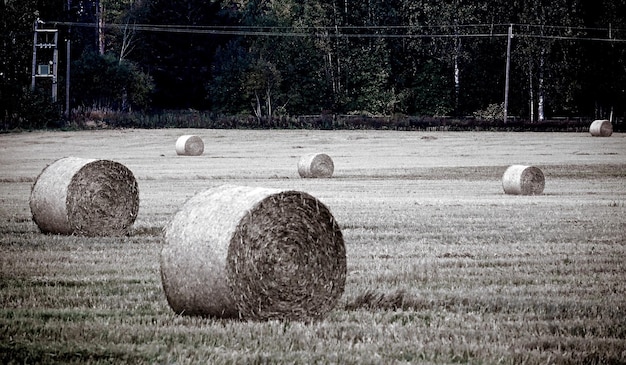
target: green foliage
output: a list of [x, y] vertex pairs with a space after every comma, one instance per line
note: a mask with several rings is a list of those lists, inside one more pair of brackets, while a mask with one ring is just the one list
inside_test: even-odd
[[[626, 54], [622, 40], [626, 39], [626, 0], [571, 1], [559, 0], [547, 6], [540, 0], [524, 1], [443, 2], [398, 0], [386, 1], [323, 1], [303, 2], [292, 0], [138, 1], [132, 0], [66, 1], [0, 1], [3, 16], [0, 20], [0, 113], [5, 127], [23, 117], [19, 107], [29, 88], [33, 22], [39, 15], [48, 25], [76, 22], [71, 28], [59, 24], [60, 38], [72, 40], [72, 61], [78, 76], [70, 78], [71, 106], [76, 107], [99, 107], [123, 110], [151, 108], [155, 110], [183, 109], [206, 110], [223, 114], [263, 117], [358, 112], [389, 116], [399, 113], [416, 116], [466, 116], [504, 99], [507, 24], [513, 24], [508, 114], [525, 119], [555, 116], [624, 119], [625, 113]], [[98, 50], [96, 28], [84, 25], [96, 23], [98, 2], [103, 10], [105, 55], [86, 56]], [[63, 72], [59, 72], [59, 96], [64, 96]], [[65, 60], [61, 57], [58, 70], [65, 70]], [[174, 31], [167, 26], [188, 27]], [[62, 56], [65, 46], [62, 41], [59, 51]], [[580, 37], [586, 40], [572, 40], [568, 37]]]
[[25, 89], [13, 102], [11, 113], [6, 115], [1, 129], [6, 130], [28, 130], [48, 128], [55, 128], [63, 125], [61, 109], [59, 104], [51, 102], [50, 97], [49, 90], [37, 89], [33, 92]]
[[119, 59], [124, 59], [128, 58], [136, 47], [139, 38], [137, 33], [134, 29], [137, 19], [142, 15], [142, 10], [140, 6], [140, 2], [133, 0], [99, 0], [105, 10], [103, 16], [105, 25], [110, 24], [115, 24], [115, 27], [108, 28], [105, 34], [105, 51], [115, 53]]
[[133, 109], [144, 109], [148, 107], [153, 86], [152, 78], [139, 70], [135, 64], [129, 61], [117, 59], [111, 52], [101, 56], [92, 52], [86, 52], [72, 66], [72, 77], [74, 81], [72, 85], [73, 95], [75, 95], [75, 105], [83, 107], [91, 107], [127, 111]]
[[454, 110], [453, 89], [451, 77], [446, 77], [446, 66], [440, 62], [431, 59], [423, 63], [418, 69], [412, 81], [413, 85], [411, 89], [413, 107], [412, 114], [442, 116], [451, 114]]
[[252, 61], [250, 56], [241, 45], [240, 42], [233, 41], [222, 47], [218, 47], [212, 67], [213, 78], [208, 83], [206, 90], [209, 99], [214, 106], [215, 110], [220, 113], [239, 114], [249, 112], [249, 108], [250, 104], [246, 97], [241, 85], [244, 79], [244, 70], [248, 69]]
[[[209, 109], [211, 100], [206, 91], [206, 87], [211, 79], [211, 64], [217, 49], [229, 42], [230, 37], [217, 37], [189, 32], [138, 32], [135, 42], [135, 48], [128, 58], [134, 61], [154, 79], [155, 85], [153, 100], [153, 106], [159, 109], [178, 108]], [[222, 25], [229, 24], [228, 12], [222, 10], [218, 1], [186, 0], [182, 1], [154, 0], [139, 2], [133, 12], [134, 16], [133, 21], [139, 24], [174, 25], [194, 27], [199, 26]]]
[[47, 8], [38, 7], [36, 1], [0, 1], [0, 54], [0, 129], [4, 130], [21, 129], [35, 129], [56, 126], [61, 118], [58, 105], [53, 104], [50, 98], [50, 90], [45, 91], [37, 89], [30, 91], [31, 76], [33, 28], [34, 22], [41, 13], [46, 12]]
[[275, 65], [261, 59], [259, 59], [250, 65], [250, 69], [244, 74], [244, 91], [246, 89], [247, 97], [254, 101], [252, 103], [254, 114], [257, 118], [262, 118], [263, 116], [272, 117], [274, 109], [274, 104], [277, 98], [275, 95], [281, 83], [281, 76]]
[[345, 93], [342, 97], [340, 105], [347, 111], [365, 111], [379, 115], [391, 115], [394, 111], [394, 97], [390, 84], [389, 86], [390, 69], [387, 46], [380, 38], [354, 48], [352, 53], [344, 62], [352, 66], [346, 72]]

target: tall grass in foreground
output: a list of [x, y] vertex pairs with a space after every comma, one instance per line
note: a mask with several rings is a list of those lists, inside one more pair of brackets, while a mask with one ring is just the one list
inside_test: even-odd
[[[620, 190], [607, 194], [608, 200], [576, 200], [569, 196], [514, 197], [494, 196], [482, 200], [468, 194], [457, 200], [423, 200], [410, 196], [398, 197], [403, 190], [416, 188], [400, 176], [394, 183], [405, 181], [405, 185], [386, 183], [387, 192], [371, 195], [381, 178], [366, 182], [366, 196], [329, 195], [333, 211], [342, 226], [348, 252], [348, 279], [341, 303], [325, 320], [309, 323], [286, 321], [248, 322], [174, 315], [166, 303], [159, 275], [159, 227], [141, 227], [122, 239], [40, 235], [26, 213], [12, 197], [0, 214], [0, 362], [7, 363], [312, 363], [372, 364], [389, 363], [617, 364], [626, 362], [626, 272], [625, 205], [612, 203], [624, 198]], [[0, 184], [0, 190], [23, 189], [28, 183], [16, 181]], [[164, 212], [148, 211], [145, 221]], [[617, 178], [602, 176], [597, 179], [615, 183]], [[449, 181], [443, 188], [454, 189], [454, 181]]]

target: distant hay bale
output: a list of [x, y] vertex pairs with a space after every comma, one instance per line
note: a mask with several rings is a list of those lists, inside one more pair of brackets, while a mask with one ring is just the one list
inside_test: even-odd
[[611, 136], [613, 132], [613, 128], [611, 122], [608, 120], [596, 120], [591, 124], [590, 129], [590, 133], [592, 136], [603, 137], [607, 137]]
[[137, 216], [139, 205], [138, 185], [132, 172], [122, 164], [113, 161], [68, 157], [60, 159], [43, 169], [33, 185], [29, 202], [33, 219], [43, 233], [74, 234], [85, 236], [118, 236], [127, 234]]
[[334, 171], [334, 163], [329, 155], [322, 153], [312, 153], [301, 157], [298, 162], [298, 172], [301, 177], [306, 178], [327, 178], [331, 177]]
[[542, 194], [545, 184], [545, 180], [543, 172], [538, 167], [519, 165], [513, 165], [508, 167], [502, 178], [502, 184], [506, 194], [521, 195], [537, 195]]
[[346, 275], [346, 252], [341, 230], [327, 207], [314, 197], [304, 192], [224, 185], [200, 193], [188, 200], [165, 227], [160, 265], [163, 288], [169, 305], [176, 313], [227, 318], [231, 317], [257, 320], [274, 319], [307, 320], [321, 318], [334, 307], [344, 290]]
[[192, 156], [197, 156], [201, 155], [204, 151], [204, 145], [203, 141], [199, 136], [193, 135], [183, 135], [178, 138], [176, 144], [176, 149], [177, 155]]

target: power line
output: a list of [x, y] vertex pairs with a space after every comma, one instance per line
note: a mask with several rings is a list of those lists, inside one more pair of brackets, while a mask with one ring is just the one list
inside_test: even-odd
[[[456, 25], [402, 26], [353, 26], [331, 27], [307, 27], [301, 28], [283, 27], [247, 26], [209, 26], [132, 24], [131, 28], [136, 31], [172, 33], [243, 36], [290, 37], [356, 38], [399, 38], [408, 39], [431, 38], [501, 38], [509, 36], [505, 29], [497, 32], [492, 31], [495, 27], [502, 28], [506, 24], [474, 24]], [[626, 30], [618, 28], [593, 28], [520, 24], [512, 24], [517, 30], [515, 37], [542, 39], [625, 43], [626, 39], [621, 38], [574, 35], [555, 35], [545, 34], [547, 30], [576, 31], [595, 32], [599, 31], [620, 32]], [[99, 26], [95, 23], [65, 22], [48, 22], [57, 26], [61, 25], [71, 27], [87, 27], [94, 28]], [[129, 26], [129, 24], [105, 24], [106, 29], [121, 29]], [[427, 29], [454, 30], [454, 32], [423, 33]], [[539, 29], [541, 33], [529, 32], [524, 32], [524, 28], [529, 29]], [[482, 32], [459, 32], [467, 29], [474, 30], [478, 29]], [[395, 33], [391, 30], [405, 30], [405, 33]], [[411, 31], [421, 31], [420, 33], [411, 33]], [[485, 33], [483, 29], [491, 30]], [[357, 31], [365, 31], [363, 34]]]
[[[360, 26], [356, 25], [340, 26], [318, 26], [312, 27], [304, 26], [303, 29], [321, 29], [332, 30], [363, 29], [367, 30], [374, 29], [406, 29], [453, 28], [457, 29], [470, 28], [489, 28], [500, 27], [506, 30], [511, 25], [517, 28], [521, 27], [530, 28], [572, 30], [595, 31], [606, 31], [610, 29], [613, 31], [626, 31], [626, 29], [618, 28], [590, 27], [559, 26], [538, 24], [516, 23], [489, 23], [487, 24], [451, 24], [429, 25], [364, 25]], [[244, 29], [248, 30], [259, 29], [272, 29], [276, 30], [285, 29], [294, 29], [294, 26], [265, 26], [225, 25], [221, 26], [217, 25], [187, 25], [161, 24], [157, 25], [151, 24], [133, 24], [139, 27], [175, 28], [188, 29], [220, 29], [224, 30], [233, 29]], [[94, 27], [98, 24], [91, 22], [46, 22], [50, 24], [82, 26]], [[128, 24], [109, 23], [108, 26], [117, 27], [124, 27]]]

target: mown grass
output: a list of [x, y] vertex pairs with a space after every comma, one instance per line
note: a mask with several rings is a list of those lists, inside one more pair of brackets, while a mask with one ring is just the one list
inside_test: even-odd
[[[303, 180], [268, 176], [264, 178], [233, 169], [228, 177], [197, 179], [186, 173], [174, 182], [158, 170], [172, 168], [155, 161], [154, 178], [139, 178], [142, 200], [138, 222], [128, 238], [90, 238], [40, 234], [29, 216], [28, 197], [31, 181], [23, 178], [0, 182], [0, 363], [131, 363], [135, 364], [240, 363], [324, 363], [373, 364], [386, 363], [617, 364], [626, 362], [626, 237], [626, 193], [624, 165], [613, 163], [560, 164], [557, 158], [543, 168], [548, 178], [544, 195], [532, 197], [504, 196], [498, 178], [504, 170], [502, 165], [418, 167], [406, 173], [392, 163], [373, 170], [353, 168], [329, 180]], [[347, 288], [338, 306], [323, 320], [311, 323], [287, 321], [250, 322], [174, 315], [168, 306], [161, 288], [159, 261], [161, 228], [178, 205], [197, 190], [221, 183], [243, 183], [298, 188], [312, 193], [326, 203], [342, 226], [348, 254]], [[150, 169], [142, 160], [134, 169]], [[507, 144], [489, 146], [506, 152]], [[17, 172], [18, 176], [30, 177], [31, 173]], [[535, 135], [521, 135], [533, 142]], [[380, 149], [381, 140], [372, 138]]]

